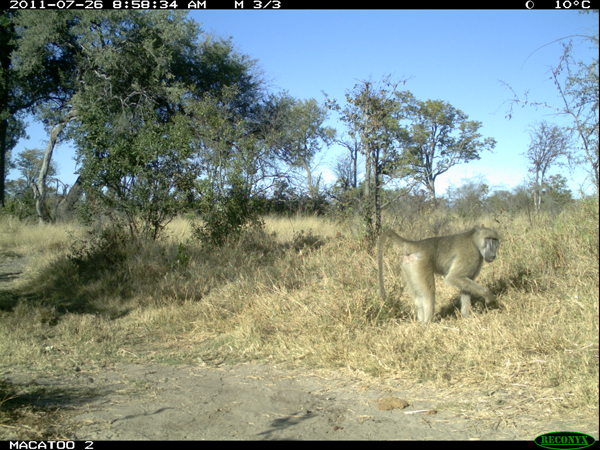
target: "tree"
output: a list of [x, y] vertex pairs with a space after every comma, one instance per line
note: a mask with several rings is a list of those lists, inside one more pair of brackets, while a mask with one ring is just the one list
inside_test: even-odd
[[549, 176], [546, 185], [546, 192], [547, 198], [551, 199], [555, 203], [562, 207], [568, 204], [573, 200], [572, 193], [568, 187], [566, 178], [560, 174], [554, 174], [556, 175]]
[[339, 158], [334, 171], [339, 178], [343, 178], [342, 184], [346, 188], [343, 190], [357, 188], [358, 184], [358, 162], [360, 151], [360, 143], [355, 132], [347, 136], [347, 138], [343, 137], [335, 142], [344, 147], [348, 150], [348, 155], [344, 157]]
[[[132, 235], [142, 235], [155, 238], [170, 219], [181, 210], [192, 193], [193, 181], [197, 175], [196, 166], [188, 164], [191, 153], [190, 133], [186, 116], [186, 99], [199, 95], [198, 85], [205, 81], [200, 70], [205, 66], [214, 70], [218, 62], [214, 60], [203, 66], [201, 46], [196, 45], [197, 28], [180, 13], [161, 12], [161, 14], [129, 11], [127, 15], [108, 12], [88, 16], [88, 28], [79, 30], [82, 51], [79, 68], [82, 87], [73, 95], [72, 103], [78, 123], [73, 135], [78, 146], [78, 161], [81, 165], [80, 174], [85, 191], [111, 210], [121, 213], [126, 219]], [[219, 82], [211, 71], [211, 84], [216, 90]], [[139, 230], [136, 221], [139, 216], [144, 226]]]
[[[46, 178], [54, 149], [68, 123], [75, 118], [76, 110], [72, 109], [71, 99], [80, 86], [79, 68], [77, 63], [81, 48], [77, 43], [78, 35], [73, 31], [79, 23], [84, 22], [85, 26], [90, 24], [83, 18], [91, 18], [94, 12], [80, 13], [69, 11], [49, 11], [41, 22], [36, 11], [23, 11], [14, 18], [15, 41], [17, 43], [12, 54], [15, 72], [19, 78], [19, 93], [30, 102], [24, 107], [30, 112], [35, 112], [36, 117], [44, 124], [49, 136], [38, 179], [33, 192], [39, 222], [53, 221], [45, 204], [46, 198]], [[28, 96], [22, 94], [33, 93]]]
[[[19, 154], [15, 160], [15, 167], [20, 173], [25, 182], [26, 189], [32, 189], [34, 184], [36, 184], [44, 156], [44, 151], [40, 149], [25, 149], [19, 153]], [[49, 165], [49, 169], [47, 175], [49, 177], [53, 177], [57, 174], [56, 164], [53, 163]]]
[[478, 131], [481, 127], [481, 122], [467, 120], [468, 116], [448, 103], [440, 100], [418, 101], [408, 90], [397, 94], [401, 113], [410, 121], [404, 140], [404, 147], [407, 151], [408, 165], [410, 169], [410, 176], [427, 189], [430, 200], [436, 201], [435, 182], [436, 178], [458, 164], [480, 159], [479, 154], [483, 151], [492, 150], [497, 142], [492, 138], [486, 138], [482, 140], [482, 136]]
[[[21, 177], [16, 180], [11, 180], [6, 183], [6, 191], [12, 198], [7, 203], [6, 208], [13, 214], [15, 214], [22, 218], [37, 215], [39, 210], [35, 208], [40, 206], [36, 201], [36, 194], [38, 193], [40, 172], [44, 162], [44, 150], [38, 149], [25, 149], [16, 156], [13, 167], [20, 172]], [[56, 187], [49, 189], [52, 199], [58, 201], [58, 184], [61, 182], [56, 178], [57, 170], [55, 163], [49, 163], [48, 166], [46, 181], [56, 183]], [[43, 213], [49, 217], [50, 213], [44, 203], [44, 209]]]
[[[550, 68], [550, 76], [556, 87], [562, 104], [557, 106], [544, 101], [530, 101], [526, 92], [524, 98], [520, 98], [507, 83], [502, 83], [509, 88], [513, 95], [507, 115], [508, 120], [512, 117], [514, 105], [519, 104], [546, 108], [553, 111], [559, 116], [570, 117], [571, 123], [568, 129], [577, 139], [579, 146], [577, 150], [570, 153], [569, 160], [571, 164], [585, 167], [598, 195], [600, 187], [600, 179], [598, 170], [599, 158], [599, 112], [598, 35], [589, 36], [574, 36], [591, 45], [593, 57], [589, 61], [576, 60], [573, 50], [575, 40], [569, 39], [567, 43], [560, 43], [563, 47], [563, 52], [557, 65]], [[556, 41], [562, 41], [568, 38], [561, 38]]]
[[315, 199], [319, 191], [319, 179], [314, 183], [312, 176], [312, 163], [315, 156], [321, 149], [323, 145], [327, 146], [331, 144], [335, 136], [335, 128], [322, 126], [327, 118], [327, 109], [319, 105], [314, 98], [305, 100], [292, 100], [285, 126], [285, 143], [280, 152], [280, 158], [293, 168], [301, 168], [305, 171], [307, 183], [307, 189], [309, 197]]
[[243, 109], [236, 106], [241, 93], [237, 85], [224, 88], [221, 94], [205, 93], [201, 98], [190, 101], [188, 108], [191, 134], [190, 144], [193, 150], [193, 161], [201, 171], [197, 186], [199, 198], [197, 210], [203, 215], [204, 223], [196, 227], [195, 235], [206, 242], [221, 245], [229, 235], [240, 231], [248, 224], [257, 223], [257, 195], [268, 188], [271, 180], [277, 186], [287, 186], [287, 173], [281, 173], [280, 162], [293, 163], [295, 159], [290, 159], [291, 125], [288, 120], [292, 104], [291, 98], [286, 95], [270, 95]]
[[[55, 20], [60, 14], [69, 15], [70, 11], [47, 11], [42, 21], [37, 11], [10, 11], [0, 11], [0, 78], [0, 206], [4, 206], [5, 154], [12, 149], [20, 137], [25, 136], [25, 125], [21, 117], [24, 112], [32, 111], [34, 107], [45, 101], [62, 102], [68, 94], [65, 82], [65, 71], [68, 71], [72, 58], [72, 53], [67, 49], [60, 48], [66, 35], [61, 25], [62, 20]], [[52, 36], [43, 46], [39, 44], [48, 34]], [[39, 33], [43, 27], [48, 33]]]
[[[235, 65], [228, 66], [228, 71], [222, 70], [223, 45], [219, 46], [219, 42], [198, 45], [197, 38], [199, 31], [194, 22], [185, 19], [185, 13], [176, 12], [104, 11], [48, 11], [42, 22], [35, 11], [24, 11], [12, 17], [11, 28], [16, 44], [11, 55], [11, 68], [14, 74], [16, 97], [19, 101], [14, 111], [24, 108], [35, 109], [37, 118], [44, 123], [50, 134], [44, 161], [50, 163], [56, 141], [65, 134], [63, 130], [80, 126], [91, 114], [90, 107], [97, 98], [104, 100], [105, 107], [112, 100], [113, 109], [106, 109], [106, 115], [119, 109], [117, 125], [111, 132], [121, 131], [128, 120], [134, 128], [141, 123], [133, 123], [140, 118], [136, 113], [144, 110], [152, 101], [161, 121], [176, 112], [165, 98], [183, 95], [182, 85], [202, 86], [206, 89], [218, 89], [219, 83], [237, 75]], [[51, 219], [42, 214], [45, 195], [44, 164], [36, 196], [41, 221]], [[82, 180], [78, 178], [65, 205], [73, 204], [82, 190]], [[197, 64], [203, 51], [209, 55], [205, 64]], [[148, 83], [155, 85], [155, 95], [148, 95]], [[119, 105], [113, 102], [118, 98], [123, 102]]]
[[6, 178], [11, 170], [15, 168], [16, 168], [15, 163], [12, 158], [12, 153], [13, 152], [9, 151], [5, 154], [4, 176], [6, 180]]
[[[85, 190], [87, 206], [99, 205], [124, 215], [133, 234], [142, 232], [154, 238], [170, 217], [198, 199], [198, 185], [208, 178], [209, 171], [217, 167], [217, 173], [230, 170], [228, 180], [237, 186], [241, 174], [247, 176], [250, 185], [266, 167], [276, 165], [268, 159], [275, 141], [267, 123], [260, 82], [252, 60], [234, 51], [231, 41], [206, 37], [199, 41], [200, 30], [194, 22], [186, 19], [185, 13], [164, 11], [49, 11], [42, 22], [27, 11], [13, 17], [7, 28], [17, 43], [9, 63], [14, 65], [14, 83], [24, 76], [29, 84], [13, 89], [27, 93], [19, 104], [24, 108], [36, 108], [37, 117], [46, 125], [50, 135], [45, 161], [50, 163], [54, 145], [60, 137], [74, 139], [77, 146], [80, 175], [64, 205], [74, 204], [76, 194]], [[220, 151], [215, 156], [246, 156], [226, 166], [200, 157], [193, 128], [199, 103], [209, 108], [220, 102], [237, 115], [235, 122], [227, 122], [232, 116], [211, 115], [218, 122], [202, 124], [203, 144], [219, 130], [218, 120], [224, 119], [235, 137], [234, 141], [218, 135]], [[52, 87], [34, 95], [33, 86], [45, 86]], [[136, 218], [143, 218], [144, 230], [137, 230]], [[45, 78], [44, 67], [52, 69]], [[245, 150], [235, 154], [236, 145]], [[200, 176], [200, 183], [192, 183]]]
[[337, 179], [336, 184], [337, 188], [343, 193], [351, 189], [355, 189], [356, 183], [356, 160], [354, 159], [352, 154], [345, 154], [337, 156], [335, 164], [333, 168], [333, 172]]
[[361, 152], [365, 157], [365, 164], [364, 215], [368, 236], [373, 239], [379, 234], [381, 227], [381, 198], [384, 175], [392, 176], [402, 164], [402, 158], [399, 152], [399, 144], [403, 131], [399, 126], [399, 113], [396, 100], [396, 89], [400, 82], [392, 83], [387, 77], [383, 79], [381, 83], [376, 84], [371, 81], [362, 81], [354, 87], [353, 91], [346, 93], [346, 104], [343, 108], [338, 105], [336, 100], [327, 99], [327, 103], [330, 108], [340, 113], [342, 121], [346, 123], [349, 136], [359, 138]]
[[[579, 139], [580, 145], [580, 152], [573, 155], [571, 159], [573, 163], [587, 166], [588, 172], [598, 192], [600, 184], [598, 168], [599, 162], [599, 94], [598, 56], [590, 62], [575, 61], [572, 52], [572, 41], [564, 49], [563, 58], [553, 73], [553, 78], [559, 92], [564, 105], [562, 112], [571, 116], [573, 123], [572, 130]], [[598, 55], [598, 36], [590, 36], [589, 38], [596, 55]], [[558, 79], [562, 71], [566, 71], [566, 81], [562, 85]]]
[[46, 198], [46, 182], [54, 149], [61, 133], [66, 126], [71, 117], [70, 113], [67, 118], [52, 128], [49, 139], [40, 167], [39, 175], [37, 179], [37, 183], [34, 186], [34, 197], [36, 205], [36, 210], [38, 217], [39, 223], [49, 222], [53, 220], [45, 204]]
[[[81, 173], [86, 190], [87, 198], [97, 200], [111, 213], [121, 214], [125, 218], [132, 237], [139, 236], [155, 239], [172, 218], [185, 209], [194, 190], [194, 181], [197, 176], [196, 166], [188, 164], [191, 153], [189, 129], [181, 116], [177, 116], [167, 123], [162, 123], [153, 115], [153, 111], [148, 111], [144, 116], [148, 124], [126, 139], [109, 139], [113, 136], [96, 136], [94, 147], [87, 147], [81, 151], [80, 155], [83, 159]], [[137, 219], [141, 219], [141, 229]]]
[[[234, 51], [231, 41], [207, 37], [199, 42], [200, 29], [181, 12], [157, 11], [51, 11], [42, 21], [27, 14], [21, 16], [22, 22], [18, 29], [22, 36], [18, 50], [24, 63], [28, 63], [27, 54], [45, 54], [48, 50], [57, 59], [63, 55], [70, 55], [63, 62], [61, 98], [45, 98], [37, 102], [37, 116], [48, 128], [50, 135], [45, 161], [50, 162], [55, 143], [61, 135], [74, 139], [78, 147], [80, 176], [61, 206], [73, 205], [84, 190], [91, 206], [93, 199], [105, 207], [124, 215], [133, 234], [142, 233], [154, 238], [171, 216], [180, 210], [194, 193], [190, 180], [198, 175], [197, 167], [189, 161], [191, 155], [189, 122], [186, 107], [191, 100], [201, 98], [205, 91], [219, 96], [226, 86], [236, 85], [241, 93], [236, 98], [236, 108], [243, 112], [254, 104], [259, 84], [251, 69], [253, 62]], [[39, 202], [43, 204], [43, 177], [40, 177]], [[143, 230], [137, 230], [136, 218], [143, 218]]]
[[457, 212], [460, 217], [469, 218], [477, 216], [480, 212], [483, 206], [489, 192], [489, 186], [480, 177], [463, 182], [461, 186], [457, 187], [451, 186], [447, 192], [447, 196], [452, 208]]
[[222, 96], [218, 96], [207, 92], [202, 98], [190, 102], [187, 108], [189, 115], [189, 126], [192, 135], [191, 144], [193, 148], [193, 156], [196, 163], [201, 169], [201, 190], [203, 194], [214, 193], [217, 198], [225, 194], [228, 189], [232, 187], [232, 179], [238, 183], [242, 183], [249, 187], [257, 183], [262, 175], [258, 169], [262, 149], [257, 143], [260, 139], [260, 134], [255, 129], [255, 125], [236, 105], [240, 89], [236, 86], [232, 86], [223, 90]]
[[546, 176], [548, 169], [559, 161], [560, 158], [568, 156], [569, 136], [559, 126], [549, 124], [545, 121], [533, 126], [530, 131], [531, 142], [527, 151], [524, 155], [529, 163], [529, 172], [533, 174], [534, 180], [534, 204], [536, 211], [540, 210], [542, 195], [546, 180]]

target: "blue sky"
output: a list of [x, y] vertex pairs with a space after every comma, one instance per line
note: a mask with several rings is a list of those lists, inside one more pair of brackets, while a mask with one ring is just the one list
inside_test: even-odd
[[[529, 143], [528, 126], [542, 120], [562, 124], [565, 120], [553, 116], [548, 109], [516, 108], [511, 121], [505, 118], [511, 93], [499, 80], [506, 82], [520, 95], [529, 89], [529, 98], [561, 106], [556, 90], [549, 78], [549, 68], [556, 65], [562, 52], [560, 43], [549, 44], [565, 36], [597, 33], [598, 14], [580, 14], [576, 11], [530, 10], [473, 11], [457, 10], [262, 10], [203, 10], [190, 12], [190, 17], [200, 23], [204, 31], [222, 37], [231, 37], [239, 51], [257, 60], [273, 91], [287, 90], [292, 96], [300, 99], [313, 97], [321, 103], [324, 99], [323, 92], [343, 103], [344, 93], [361, 80], [379, 80], [390, 73], [395, 80], [410, 79], [400, 88], [410, 90], [419, 100], [438, 99], [446, 101], [483, 125], [480, 131], [485, 137], [493, 137], [498, 141], [494, 153], [482, 153], [480, 161], [457, 166], [438, 178], [435, 191], [442, 194], [449, 185], [460, 185], [467, 178], [482, 177], [493, 187], [513, 188], [527, 177], [526, 161], [522, 155]], [[56, 148], [55, 159], [59, 167], [59, 179], [71, 185], [75, 180], [74, 151], [67, 143]], [[30, 120], [29, 140], [22, 140], [13, 151], [13, 156], [24, 148], [44, 148], [47, 137], [41, 127]], [[343, 148], [334, 146], [322, 152], [316, 174], [323, 173], [325, 180], [332, 180], [330, 170], [337, 155], [343, 152]], [[574, 173], [555, 167], [550, 174], [561, 173], [567, 177], [574, 192], [581, 186], [591, 191], [581, 172]], [[576, 46], [577, 54], [588, 60], [593, 53], [587, 43]], [[333, 113], [328, 123], [342, 132], [343, 126]]]

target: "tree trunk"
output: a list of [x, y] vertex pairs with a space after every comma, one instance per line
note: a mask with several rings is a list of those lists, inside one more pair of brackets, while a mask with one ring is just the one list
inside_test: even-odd
[[5, 205], [5, 170], [6, 162], [5, 158], [6, 150], [6, 145], [7, 131], [8, 119], [0, 120], [0, 208], [3, 208]]
[[8, 12], [2, 12], [2, 26], [0, 26], [0, 48], [3, 48], [0, 52], [0, 71], [2, 74], [0, 82], [0, 112], [2, 115], [0, 122], [0, 209], [5, 206], [5, 174], [7, 145], [8, 115], [14, 113], [9, 110], [8, 104], [9, 100], [9, 83], [7, 79], [10, 75], [11, 59], [11, 55], [16, 45], [11, 44], [14, 34], [14, 26], [11, 19], [7, 17]]
[[302, 158], [301, 162], [306, 172], [307, 176], [307, 180], [309, 197], [312, 199], [316, 198], [315, 197], [318, 192], [318, 186], [319, 182], [317, 181], [316, 191], [314, 185], [313, 187], [312, 174], [310, 168], [306, 160]]
[[67, 124], [69, 120], [66, 120], [53, 127], [51, 132], [41, 167], [37, 182], [32, 185], [35, 202], [36, 212], [40, 223], [50, 222], [52, 219], [45, 203], [46, 193], [46, 179], [50, 162], [54, 148], [60, 134]]
[[78, 177], [66, 196], [61, 201], [57, 207], [56, 217], [64, 220], [68, 220], [71, 216], [74, 210], [74, 206], [81, 197], [83, 193], [82, 185], [80, 179], [82, 177]]
[[542, 184], [539, 176], [539, 172], [536, 171], [535, 185], [534, 192], [534, 208], [536, 213], [539, 213], [541, 206]]
[[356, 189], [357, 187], [357, 167], [358, 155], [359, 151], [358, 146], [355, 141], [354, 149], [355, 150], [351, 151], [351, 155], [353, 166], [353, 171], [351, 184], [352, 188]]
[[370, 197], [371, 177], [371, 159], [370, 148], [367, 142], [365, 146], [365, 171], [364, 194], [364, 199], [368, 201]]
[[436, 201], [435, 188], [435, 179], [431, 178], [428, 177], [427, 183], [427, 187], [429, 199], [435, 206]]
[[372, 158], [370, 146], [367, 141], [365, 144], [365, 175], [363, 201], [363, 210], [367, 234], [368, 238], [372, 239], [374, 238], [373, 229], [373, 216], [372, 218], [374, 202], [372, 197], [373, 193], [372, 186]]
[[374, 198], [375, 220], [374, 238], [379, 236], [381, 228], [381, 194], [382, 192], [380, 166], [380, 149], [376, 148], [373, 160], [374, 188]]

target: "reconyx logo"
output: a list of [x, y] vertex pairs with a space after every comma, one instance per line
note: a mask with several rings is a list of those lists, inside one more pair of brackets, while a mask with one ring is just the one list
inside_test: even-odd
[[590, 446], [594, 444], [595, 440], [592, 436], [583, 433], [566, 431], [559, 432], [552, 432], [541, 435], [535, 438], [534, 442], [541, 447], [548, 449], [582, 449]]

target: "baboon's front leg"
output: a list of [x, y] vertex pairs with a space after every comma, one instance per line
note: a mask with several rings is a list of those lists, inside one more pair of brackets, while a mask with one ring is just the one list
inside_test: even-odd
[[471, 302], [471, 296], [467, 291], [461, 290], [461, 312], [462, 316], [466, 318], [470, 316]]

